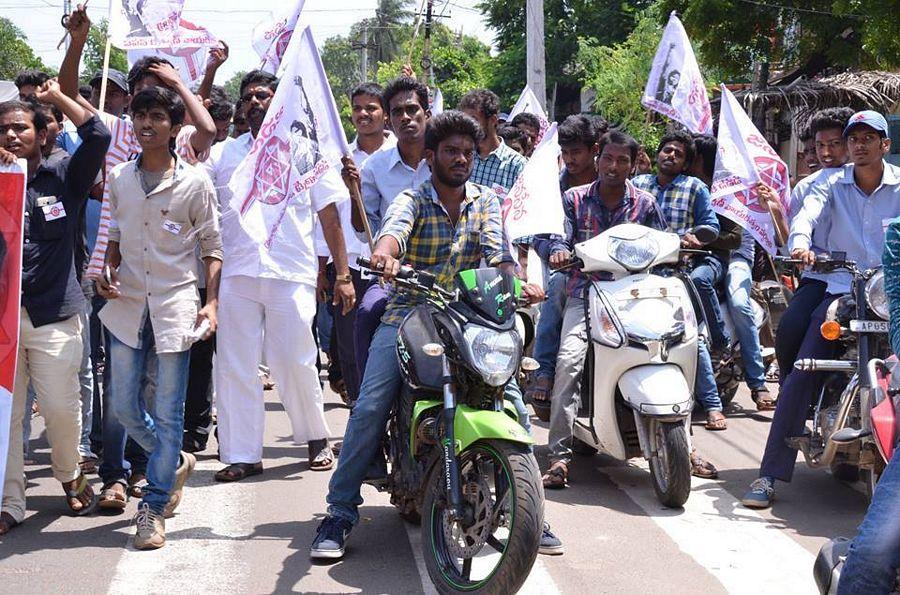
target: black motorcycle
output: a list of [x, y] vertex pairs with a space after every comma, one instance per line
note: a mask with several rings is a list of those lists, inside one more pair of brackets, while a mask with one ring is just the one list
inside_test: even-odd
[[[387, 479], [378, 487], [391, 493], [391, 500], [406, 520], [421, 521], [423, 553], [431, 580], [441, 593], [515, 593], [524, 583], [536, 559], [543, 523], [543, 492], [538, 465], [529, 446], [534, 442], [519, 423], [515, 408], [504, 400], [504, 386], [518, 374], [522, 359], [522, 339], [516, 329], [516, 309], [521, 299], [521, 282], [495, 268], [462, 271], [456, 276], [454, 292], [438, 287], [433, 276], [404, 266], [393, 282], [399, 291], [414, 292], [428, 302], [414, 308], [400, 324], [396, 351], [405, 385], [389, 419], [384, 451], [390, 467]], [[373, 274], [380, 275], [366, 258], [357, 261]]]

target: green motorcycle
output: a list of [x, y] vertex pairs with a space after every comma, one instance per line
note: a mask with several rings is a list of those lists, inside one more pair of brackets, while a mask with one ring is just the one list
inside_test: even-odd
[[[391, 415], [383, 445], [391, 470], [378, 488], [390, 492], [392, 501], [406, 520], [421, 522], [423, 553], [430, 578], [441, 593], [515, 593], [525, 581], [535, 561], [541, 536], [544, 498], [539, 469], [530, 447], [533, 440], [518, 422], [515, 408], [504, 399], [504, 387], [515, 378], [522, 363], [522, 340], [515, 326], [516, 308], [522, 299], [520, 281], [494, 268], [461, 271], [455, 278], [456, 288], [451, 292], [437, 286], [432, 275], [404, 267], [393, 282], [400, 290], [419, 294], [427, 301], [410, 312], [399, 328], [397, 351], [404, 387]], [[358, 259], [361, 265], [377, 275], [366, 259]]]

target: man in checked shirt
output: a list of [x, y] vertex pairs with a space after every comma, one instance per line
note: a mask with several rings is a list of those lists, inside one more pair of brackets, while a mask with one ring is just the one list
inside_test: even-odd
[[[502, 226], [499, 200], [489, 189], [469, 182], [477, 144], [482, 135], [476, 120], [452, 109], [429, 121], [425, 133], [425, 155], [433, 175], [417, 188], [402, 192], [389, 206], [371, 257], [372, 267], [383, 271], [388, 281], [396, 275], [401, 262], [436, 275], [437, 283], [449, 289], [458, 271], [478, 267], [482, 257], [487, 264], [512, 273], [515, 265], [502, 240]], [[376, 456], [392, 405], [401, 388], [402, 380], [395, 351], [399, 325], [407, 313], [422, 301], [421, 297], [390, 291], [384, 316], [373, 338], [358, 400], [351, 413], [337, 469], [329, 483], [328, 515], [322, 522], [310, 551], [311, 558], [339, 559], [343, 556], [346, 537], [359, 519], [358, 507], [363, 503], [360, 488], [371, 462]], [[541, 289], [525, 284], [523, 291], [537, 301], [543, 297]], [[507, 398], [521, 400], [521, 394], [514, 381], [507, 385]]]

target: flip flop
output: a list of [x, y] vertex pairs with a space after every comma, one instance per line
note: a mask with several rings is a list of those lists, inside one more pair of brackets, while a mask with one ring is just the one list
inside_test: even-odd
[[705, 425], [705, 429], [712, 431], [723, 431], [727, 429], [727, 420], [723, 414], [721, 417], [716, 418], [712, 418], [710, 413], [707, 419], [707, 423]]
[[751, 392], [751, 397], [756, 405], [758, 411], [770, 411], [776, 409], [777, 399], [771, 398], [770, 393], [767, 389], [753, 389]]
[[[76, 485], [75, 489], [68, 488], [64, 487], [67, 506], [75, 516], [83, 516], [89, 514], [96, 508], [97, 502], [97, 496], [93, 491], [84, 474], [81, 474], [75, 479]], [[81, 508], [77, 509], [73, 508], [71, 500], [78, 500], [81, 504]], [[89, 494], [89, 501], [85, 504], [82, 497]]]
[[[122, 482], [114, 481], [104, 485], [100, 493], [98, 504], [99, 508], [107, 510], [122, 510], [126, 508], [128, 498], [127, 487]], [[113, 486], [122, 486], [122, 491], [115, 490]]]
[[543, 487], [546, 489], [561, 489], [567, 487], [568, 470], [567, 465], [561, 461], [557, 461], [551, 465], [550, 470], [542, 478]]
[[692, 453], [690, 458], [691, 466], [691, 474], [697, 477], [707, 479], [716, 479], [718, 476], [718, 472], [714, 465], [705, 460], [696, 453]]

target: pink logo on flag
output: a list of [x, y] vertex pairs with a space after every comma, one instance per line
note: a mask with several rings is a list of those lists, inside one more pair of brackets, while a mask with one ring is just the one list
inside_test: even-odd
[[273, 205], [278, 204], [285, 200], [289, 188], [290, 166], [289, 160], [290, 154], [290, 144], [273, 135], [261, 149], [257, 162], [251, 194], [257, 200], [266, 204]]

